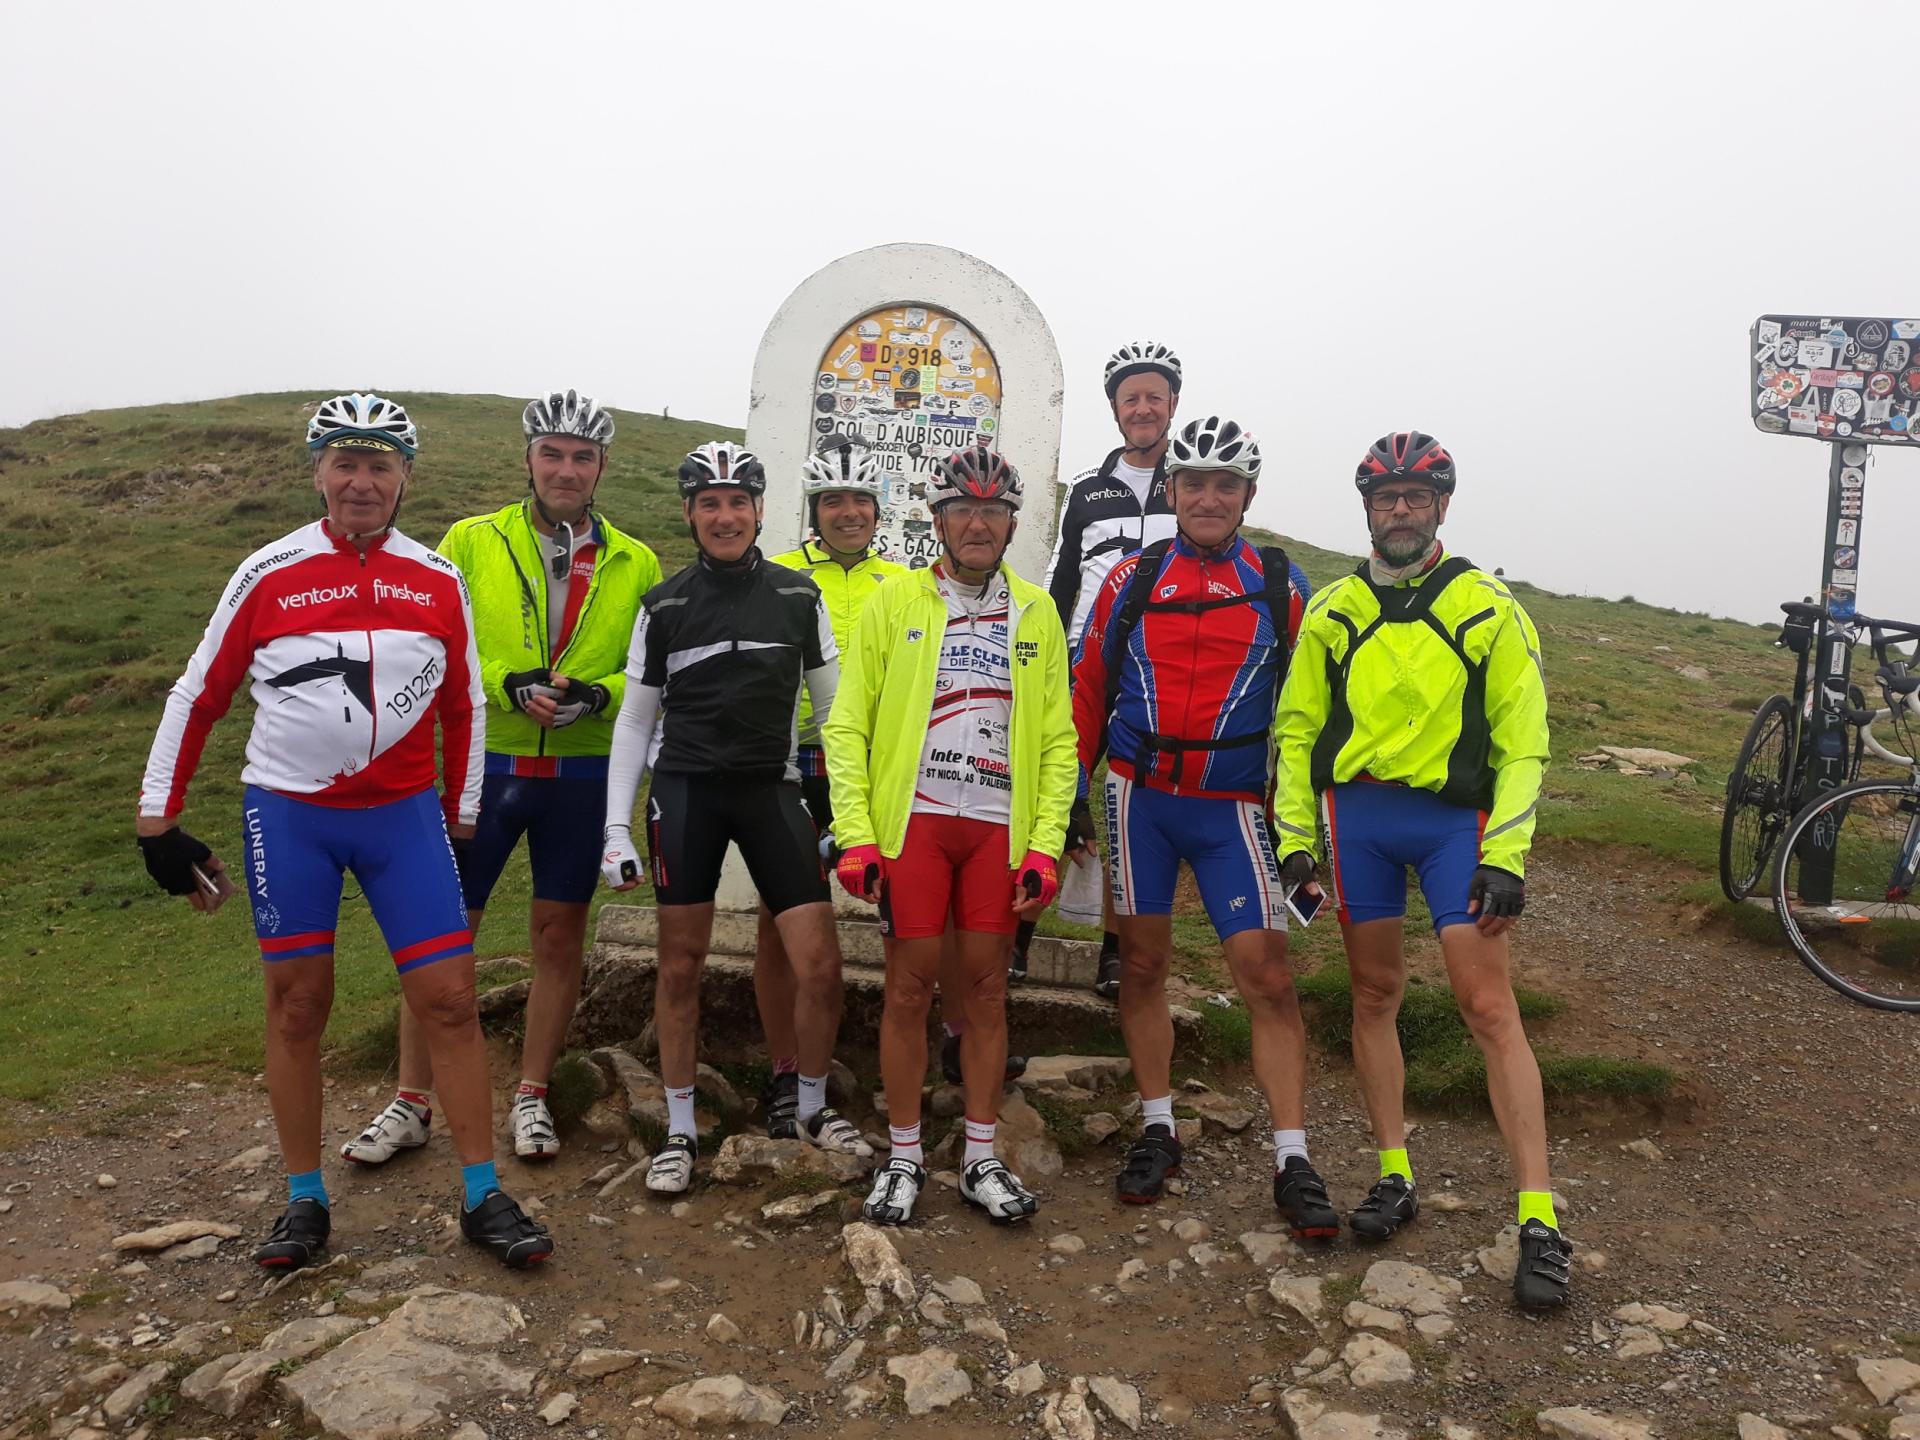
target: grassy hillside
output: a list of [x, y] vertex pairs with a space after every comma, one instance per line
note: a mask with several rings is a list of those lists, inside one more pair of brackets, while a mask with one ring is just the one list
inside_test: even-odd
[[[130, 1066], [214, 1060], [252, 1068], [259, 1058], [257, 963], [243, 903], [205, 919], [157, 893], [140, 866], [131, 831], [139, 775], [163, 698], [197, 639], [218, 590], [242, 555], [318, 513], [300, 433], [315, 391], [91, 413], [0, 431], [0, 603], [13, 620], [0, 634], [0, 904], [0, 1096], [46, 1096], [77, 1079]], [[1624, 602], [1554, 595], [1516, 584], [1542, 630], [1550, 683], [1555, 753], [1541, 833], [1638, 844], [1707, 867], [1718, 825], [1715, 798], [1755, 703], [1790, 677], [1768, 630]], [[518, 400], [494, 396], [404, 395], [424, 441], [402, 527], [433, 544], [453, 519], [500, 505], [523, 491]], [[691, 557], [670, 479], [680, 456], [697, 441], [738, 431], [624, 412], [600, 503], [615, 521], [655, 546], [669, 572]], [[187, 810], [188, 826], [219, 849], [233, 847], [246, 715], [236, 713], [216, 729]], [[391, 972], [363, 905], [343, 914], [338, 1002], [347, 1023], [392, 994]], [[1699, 759], [1695, 785], [1577, 771], [1566, 761], [1600, 743], [1659, 745]], [[1355, 560], [1289, 540], [1288, 549], [1316, 583], [1350, 569]], [[493, 904], [502, 919], [524, 914], [524, 858], [509, 873]], [[515, 926], [488, 924], [482, 949], [510, 949]], [[1527, 556], [1474, 557], [1524, 574]], [[1686, 679], [1681, 667], [1702, 667], [1709, 679]]]

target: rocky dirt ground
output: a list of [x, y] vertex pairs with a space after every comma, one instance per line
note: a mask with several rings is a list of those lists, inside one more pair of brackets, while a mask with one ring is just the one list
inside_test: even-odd
[[[1523, 981], [1571, 1002], [1552, 1030], [1561, 1049], [1658, 1059], [1681, 1076], [1681, 1094], [1656, 1108], [1591, 1103], [1553, 1118], [1556, 1185], [1577, 1254], [1575, 1303], [1545, 1319], [1514, 1312], [1503, 1273], [1511, 1196], [1499, 1137], [1482, 1114], [1424, 1114], [1410, 1141], [1426, 1209], [1388, 1248], [1293, 1245], [1270, 1209], [1266, 1126], [1243, 1075], [1222, 1071], [1184, 1098], [1196, 1111], [1184, 1192], [1145, 1212], [1116, 1205], [1111, 1185], [1133, 1095], [1093, 1066], [1037, 1065], [1034, 1104], [1015, 1104], [1009, 1155], [1045, 1199], [1031, 1227], [997, 1230], [963, 1209], [947, 1172], [912, 1227], [883, 1234], [857, 1224], [858, 1182], [834, 1186], [814, 1153], [739, 1134], [706, 1160], [690, 1197], [666, 1207], [640, 1189], [625, 1109], [649, 1095], [645, 1071], [606, 1056], [609, 1093], [550, 1166], [502, 1165], [510, 1189], [538, 1200], [561, 1248], [549, 1267], [512, 1275], [466, 1249], [452, 1223], [456, 1165], [444, 1139], [375, 1173], [328, 1164], [336, 1221], [331, 1263], [264, 1286], [245, 1254], [280, 1206], [282, 1182], [258, 1086], [194, 1081], [108, 1088], [47, 1118], [9, 1117], [30, 1139], [0, 1159], [0, 1440], [21, 1436], [586, 1436], [614, 1440], [779, 1424], [852, 1437], [886, 1434], [1293, 1434], [1312, 1440], [1391, 1435], [1742, 1436], [1920, 1437], [1920, 1150], [1920, 1023], [1851, 1006], [1803, 973], [1789, 955], [1665, 901], [1675, 875], [1637, 852], [1545, 847], [1518, 946]], [[1343, 1206], [1361, 1198], [1373, 1153], [1345, 1065], [1320, 1057], [1309, 1113], [1315, 1157]], [[343, 1069], [328, 1085], [329, 1133], [346, 1137], [385, 1099], [385, 1087]]]

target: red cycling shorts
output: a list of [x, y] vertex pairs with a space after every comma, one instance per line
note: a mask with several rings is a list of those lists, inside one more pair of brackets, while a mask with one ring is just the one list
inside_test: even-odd
[[1007, 825], [962, 817], [915, 812], [911, 814], [900, 858], [885, 861], [885, 881], [879, 916], [883, 934], [901, 940], [942, 936], [950, 918], [957, 930], [1012, 935], [1018, 923], [1012, 909], [1014, 881], [1009, 859]]

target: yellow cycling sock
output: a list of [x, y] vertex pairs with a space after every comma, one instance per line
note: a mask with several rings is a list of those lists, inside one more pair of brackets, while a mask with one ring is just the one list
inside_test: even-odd
[[1531, 1219], [1536, 1219], [1557, 1230], [1558, 1225], [1551, 1191], [1520, 1191], [1518, 1197], [1518, 1223], [1523, 1226]]
[[1411, 1169], [1407, 1150], [1403, 1147], [1395, 1149], [1383, 1149], [1378, 1152], [1381, 1178], [1397, 1174], [1404, 1178], [1411, 1184], [1414, 1177]]

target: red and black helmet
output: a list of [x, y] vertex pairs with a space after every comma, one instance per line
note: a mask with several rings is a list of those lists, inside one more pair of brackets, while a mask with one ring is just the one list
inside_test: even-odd
[[1023, 486], [1015, 466], [983, 443], [958, 452], [935, 464], [928, 488], [928, 500], [935, 510], [948, 501], [965, 498], [1002, 501], [1016, 512], [1022, 507]]
[[1386, 435], [1375, 441], [1357, 468], [1355, 484], [1364, 497], [1378, 483], [1394, 479], [1421, 479], [1431, 484], [1437, 493], [1450, 496], [1455, 489], [1456, 475], [1453, 458], [1432, 436], [1416, 431], [1403, 431]]

